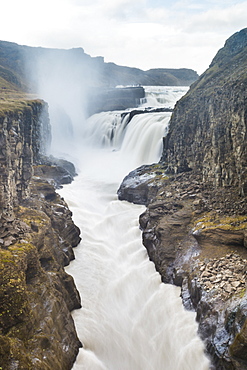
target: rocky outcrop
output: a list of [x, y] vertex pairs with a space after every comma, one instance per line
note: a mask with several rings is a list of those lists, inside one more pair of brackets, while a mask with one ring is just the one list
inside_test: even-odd
[[50, 129], [46, 103], [39, 101], [23, 101], [23, 105], [18, 102], [13, 110], [3, 110], [0, 119], [0, 164], [1, 168], [0, 177], [1, 195], [0, 204], [0, 365], [4, 370], [17, 369], [38, 369], [67, 370], [71, 369], [81, 345], [76, 333], [70, 311], [81, 307], [80, 298], [72, 277], [65, 272], [64, 267], [74, 258], [73, 249], [80, 241], [79, 230], [72, 221], [72, 215], [63, 199], [55, 192], [55, 188], [70, 181], [75, 174], [74, 166], [66, 161], [43, 156], [50, 141]]
[[149, 205], [156, 196], [160, 187], [165, 183], [168, 177], [165, 173], [165, 168], [160, 164], [155, 165], [144, 165], [130, 172], [123, 180], [117, 192], [119, 200], [126, 200], [133, 203], [138, 204]]
[[246, 71], [247, 67], [247, 29], [243, 29], [226, 41], [224, 48], [220, 50], [212, 62], [209, 69], [192, 85], [190, 90], [178, 103], [171, 118], [169, 134], [165, 139], [162, 160], [167, 166], [169, 171], [173, 173], [195, 169], [200, 171], [202, 175], [202, 181], [211, 183], [215, 186], [238, 186], [241, 194], [246, 194], [247, 184], [247, 175], [246, 171], [247, 159], [247, 149], [246, 145], [247, 125], [246, 91], [247, 81]]
[[246, 141], [247, 121], [246, 108], [247, 28], [230, 38], [216, 56], [208, 69], [177, 104], [172, 115], [169, 132], [164, 141], [164, 148], [160, 163], [141, 167], [127, 175], [118, 191], [119, 198], [147, 205], [147, 209], [140, 217], [140, 224], [143, 231], [143, 243], [162, 278], [164, 282], [181, 286], [181, 295], [184, 305], [187, 309], [196, 311], [199, 325], [199, 333], [206, 345], [206, 349], [212, 360], [212, 369], [222, 370], [227, 369], [247, 369], [246, 349], [247, 345], [247, 295], [246, 291], [247, 229], [246, 166], [247, 162]]
[[[187, 309], [196, 311], [200, 334], [212, 359], [212, 369], [246, 369], [247, 365], [243, 357], [245, 356], [244, 323], [246, 319], [246, 305], [247, 301], [246, 288], [246, 268], [247, 252], [246, 248], [247, 208], [246, 197], [239, 197], [238, 189], [230, 188], [217, 188], [201, 182], [201, 175], [191, 171], [171, 176], [166, 174], [166, 168], [161, 164], [147, 166], [143, 166], [129, 174], [124, 180], [118, 192], [120, 199], [125, 199], [134, 203], [147, 205], [147, 209], [140, 217], [140, 224], [143, 234], [143, 243], [147, 250], [150, 258], [155, 264], [156, 269], [160, 274], [163, 282], [181, 286], [182, 290], [181, 294], [184, 305]], [[233, 354], [234, 343], [236, 343], [237, 349]]]

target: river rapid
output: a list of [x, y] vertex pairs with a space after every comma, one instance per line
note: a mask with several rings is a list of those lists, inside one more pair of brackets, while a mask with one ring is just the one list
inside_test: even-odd
[[[117, 190], [124, 176], [139, 165], [158, 162], [162, 147], [162, 138], [167, 132], [170, 113], [151, 113], [134, 116], [128, 124], [124, 123], [119, 112], [105, 112], [90, 117], [85, 124], [81, 137], [77, 137], [77, 143], [74, 148], [72, 161], [76, 164], [78, 175], [72, 184], [64, 186], [58, 193], [63, 196], [72, 212], [74, 221], [81, 230], [82, 241], [74, 250], [76, 258], [65, 270], [74, 277], [82, 302], [82, 308], [73, 312], [73, 316], [79, 338], [84, 343], [72, 370], [209, 370], [209, 361], [204, 354], [204, 346], [197, 333], [198, 326], [195, 320], [195, 313], [184, 310], [180, 297], [180, 288], [161, 282], [160, 276], [156, 271], [153, 263], [149, 261], [146, 250], [142, 244], [139, 216], [145, 210], [144, 206], [134, 205], [117, 199]], [[152, 106], [172, 106], [178, 98], [184, 94], [187, 88], [160, 88], [155, 90], [149, 87], [146, 94], [153, 99]], [[146, 108], [149, 104], [148, 99], [142, 103]]]

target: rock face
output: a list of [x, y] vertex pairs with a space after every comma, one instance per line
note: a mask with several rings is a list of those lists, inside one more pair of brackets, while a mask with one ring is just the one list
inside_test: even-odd
[[187, 94], [180, 100], [175, 109], [171, 119], [169, 134], [164, 141], [164, 148], [161, 162], [165, 162], [170, 172], [175, 173], [196, 169], [202, 172], [202, 181], [211, 183], [215, 186], [238, 186], [241, 194], [246, 194], [247, 188], [247, 175], [246, 171], [247, 159], [247, 148], [246, 144], [247, 134], [247, 107], [246, 103], [247, 69], [247, 29], [243, 29], [227, 40], [223, 49], [221, 49], [213, 60], [209, 68], [191, 88]]
[[10, 112], [6, 114], [2, 113], [0, 117], [0, 206], [0, 216], [13, 212], [13, 207], [19, 200], [27, 197], [30, 192], [29, 185], [33, 170], [33, 163], [38, 161], [39, 153], [44, 153], [50, 141], [50, 133], [47, 108], [42, 101], [35, 101], [25, 104], [22, 110]]
[[127, 175], [118, 191], [119, 198], [147, 205], [147, 209], [140, 217], [140, 224], [143, 231], [143, 243], [162, 278], [165, 283], [172, 283], [181, 287], [181, 295], [184, 305], [187, 309], [196, 311], [200, 335], [205, 343], [207, 352], [212, 360], [212, 369], [247, 369], [246, 349], [247, 345], [247, 303], [246, 282], [247, 240], [246, 149], [247, 113], [246, 108], [247, 28], [228, 39], [224, 48], [218, 52], [210, 67], [177, 104], [172, 115], [168, 136], [164, 140], [164, 148], [160, 163], [141, 167]]
[[55, 191], [55, 187], [72, 180], [74, 174], [73, 165], [65, 161], [59, 161], [59, 166], [56, 165], [57, 159], [43, 157], [50, 140], [50, 131], [47, 107], [42, 101], [28, 101], [23, 104], [23, 109], [4, 111], [0, 118], [0, 169], [0, 284], [0, 367], [7, 370], [18, 369], [54, 369], [69, 370], [74, 362], [80, 346], [70, 311], [81, 307], [80, 298], [72, 277], [64, 271], [64, 267], [74, 258], [73, 249], [80, 241], [80, 231], [73, 223], [70, 212], [66, 204]]

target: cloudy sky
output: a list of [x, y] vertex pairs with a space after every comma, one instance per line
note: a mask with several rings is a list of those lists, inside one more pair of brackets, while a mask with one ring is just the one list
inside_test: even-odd
[[152, 68], [192, 68], [200, 74], [207, 68], [215, 54], [229, 36], [247, 26], [247, 0], [103, 0], [8, 0], [1, 3], [0, 39], [24, 45], [62, 48], [83, 47], [86, 53], [92, 56], [104, 56], [106, 62], [113, 62], [117, 64], [140, 68], [146, 70]]

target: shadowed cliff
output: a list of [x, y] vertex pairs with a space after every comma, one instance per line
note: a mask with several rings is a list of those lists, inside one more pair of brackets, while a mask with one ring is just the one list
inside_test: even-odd
[[164, 148], [161, 161], [168, 167], [169, 172], [174, 173], [195, 169], [201, 172], [203, 181], [212, 183], [216, 186], [233, 186], [238, 187], [241, 194], [247, 194], [247, 174], [246, 170], [247, 160], [247, 148], [246, 144], [247, 134], [247, 96], [246, 92], [247, 84], [247, 29], [243, 29], [227, 40], [224, 47], [216, 55], [207, 71], [191, 87], [188, 93], [178, 102], [171, 119], [169, 133], [164, 142]]

